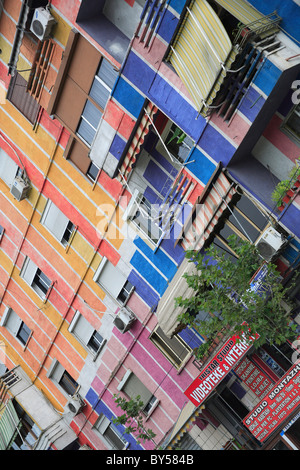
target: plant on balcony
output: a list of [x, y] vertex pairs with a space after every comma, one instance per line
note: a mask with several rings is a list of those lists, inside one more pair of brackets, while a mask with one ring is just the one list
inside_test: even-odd
[[[193, 295], [187, 298], [182, 296], [175, 299], [175, 306], [184, 307], [184, 312], [178, 318], [181, 324], [194, 328], [203, 336], [207, 338], [207, 342], [194, 353], [199, 360], [208, 352], [211, 344], [218, 335], [231, 334], [243, 335], [250, 340], [256, 332], [260, 337], [253, 343], [257, 346], [264, 344], [267, 340], [272, 344], [280, 344], [294, 336], [294, 326], [290, 326], [286, 313], [282, 306], [282, 301], [286, 296], [286, 291], [279, 280], [279, 275], [275, 265], [271, 263], [265, 264], [266, 272], [258, 290], [253, 289], [250, 285], [251, 278], [262, 265], [262, 261], [254, 245], [246, 241], [239, 240], [233, 235], [229, 239], [229, 246], [233, 249], [237, 256], [234, 264], [225, 253], [221, 254], [212, 243], [204, 253], [189, 251], [185, 255], [191, 262], [196, 264], [197, 270], [196, 275], [184, 274], [187, 285], [193, 289]], [[198, 312], [210, 312], [209, 319], [201, 320], [197, 317]]]
[[288, 203], [293, 196], [295, 191], [299, 190], [300, 184], [300, 168], [298, 162], [293, 168], [289, 174], [289, 178], [279, 182], [276, 187], [272, 194], [272, 199], [276, 204], [278, 208], [282, 208], [285, 206], [282, 206], [283, 202]]

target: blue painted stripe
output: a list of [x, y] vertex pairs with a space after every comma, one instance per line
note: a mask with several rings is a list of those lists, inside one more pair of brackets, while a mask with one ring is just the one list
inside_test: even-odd
[[252, 122], [254, 121], [261, 109], [265, 103], [265, 100], [263, 96], [255, 89], [251, 86], [250, 86], [239, 107], [239, 111]]
[[[213, 159], [217, 162], [222, 162], [225, 167], [232, 157], [236, 150], [234, 146], [220, 133], [212, 125], [208, 125], [205, 130], [198, 144], [201, 150], [202, 149]], [[194, 159], [194, 156], [191, 156], [191, 159]], [[211, 168], [213, 164], [211, 162], [210, 167]], [[189, 164], [189, 170], [191, 167]], [[199, 178], [201, 179], [199, 174]], [[208, 159], [207, 162], [208, 165]]]
[[156, 73], [153, 69], [149, 67], [144, 58], [138, 57], [132, 50], [129, 54], [125, 64], [122, 71], [122, 74], [141, 91], [146, 94], [150, 87]]
[[[157, 33], [168, 45], [171, 41], [177, 26], [179, 20], [175, 15], [168, 10], [165, 10], [157, 31]], [[184, 5], [184, 2], [181, 0], [171, 0], [172, 7], [179, 13], [181, 12]]]
[[[120, 434], [120, 437], [124, 438], [129, 444], [131, 450], [142, 450], [142, 447], [140, 446], [136, 443], [136, 439], [130, 434], [124, 434], [125, 428], [123, 425], [120, 425], [112, 423], [113, 428], [117, 429]], [[112, 411], [101, 401], [100, 401], [95, 410], [99, 415], [102, 414], [104, 415], [111, 421], [116, 418], [116, 415], [112, 414]]]
[[171, 179], [169, 180], [168, 174], [156, 165], [154, 161], [150, 160], [147, 166], [143, 175], [143, 176], [162, 196], [166, 196], [167, 191], [172, 183]]
[[122, 155], [126, 145], [126, 143], [120, 136], [116, 134], [111, 145], [109, 152], [119, 161]]
[[[190, 162], [187, 167], [199, 180], [205, 184], [208, 182], [213, 172], [215, 171], [216, 165], [207, 158], [198, 148], [195, 147], [187, 161]], [[212, 145], [210, 141], [209, 153], [213, 152], [215, 157], [220, 159], [223, 155], [223, 148], [221, 153], [218, 148], [218, 152], [214, 150]], [[206, 140], [201, 141], [201, 146], [205, 147], [209, 146]], [[219, 134], [216, 132], [217, 136]]]
[[204, 341], [204, 339], [193, 329], [191, 329], [187, 327], [179, 333], [178, 334], [185, 342], [189, 347], [193, 349], [199, 347]]
[[178, 264], [176, 265], [180, 265], [183, 260], [185, 256], [185, 252], [179, 243], [175, 247], [175, 241], [177, 240], [178, 232], [174, 233], [174, 226], [173, 226], [168, 237], [162, 240], [160, 247], [163, 250]]
[[135, 291], [144, 301], [151, 308], [156, 308], [160, 298], [160, 297], [142, 278], [135, 270], [132, 270], [129, 275], [128, 278], [129, 282], [135, 286]]
[[170, 6], [171, 7], [180, 14], [182, 11], [186, 3], [186, 0], [170, 0], [169, 4]]
[[173, 278], [177, 270], [177, 267], [168, 256], [159, 249], [155, 253], [141, 238], [137, 238], [134, 243], [143, 253], [151, 262], [153, 264], [157, 267], [159, 271], [165, 275], [169, 280]]
[[168, 284], [166, 279], [163, 278], [160, 274], [147, 260], [142, 254], [136, 251], [130, 261], [131, 264], [139, 274], [139, 275], [143, 277], [148, 284], [154, 288], [156, 292], [157, 292], [162, 296]]
[[113, 93], [113, 98], [123, 107], [137, 119], [143, 107], [145, 101], [143, 96], [139, 93], [128, 83], [121, 77], [120, 77], [118, 81], [117, 85]]
[[198, 116], [198, 111], [186, 101], [184, 97], [179, 94], [175, 88], [159, 75], [156, 75], [148, 94], [150, 99], [159, 107], [161, 111], [167, 115], [172, 120], [185, 132], [194, 140], [197, 142], [206, 124], [206, 120], [202, 116]]
[[269, 96], [282, 73], [275, 65], [270, 62], [270, 60], [266, 59], [263, 64], [256, 76], [253, 82], [254, 84], [268, 96]]
[[298, 237], [296, 238], [300, 238], [300, 226], [299, 222], [300, 218], [300, 212], [297, 207], [293, 204], [290, 204], [290, 205], [283, 214], [283, 215], [280, 219], [281, 222], [293, 233]]

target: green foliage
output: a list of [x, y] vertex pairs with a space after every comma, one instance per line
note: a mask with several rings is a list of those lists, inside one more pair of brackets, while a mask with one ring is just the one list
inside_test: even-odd
[[289, 175], [289, 178], [284, 180], [280, 181], [277, 185], [271, 196], [273, 201], [276, 203], [277, 207], [278, 207], [282, 204], [282, 200], [288, 190], [293, 187], [293, 185], [300, 174], [300, 169], [298, 165], [294, 166]]
[[[238, 257], [235, 263], [224, 253], [220, 254], [212, 243], [203, 255], [192, 251], [187, 252], [186, 256], [191, 262], [196, 264], [196, 275], [184, 274], [188, 286], [192, 288], [195, 293], [190, 298], [178, 297], [174, 300], [176, 306], [184, 307], [184, 312], [177, 318], [181, 323], [195, 329], [209, 340], [195, 354], [200, 359], [208, 350], [210, 343], [218, 333], [229, 327], [231, 334], [245, 335], [249, 339], [255, 333], [259, 334], [259, 339], [253, 343], [257, 346], [265, 343], [267, 339], [271, 343], [280, 344], [293, 337], [294, 327], [290, 326], [281, 302], [286, 292], [279, 279], [279, 274], [274, 264], [270, 263], [266, 264], [267, 272], [259, 293], [250, 289], [250, 280], [262, 263], [255, 246], [248, 242], [239, 240], [235, 236], [231, 236], [228, 241], [230, 247], [234, 250]], [[199, 320], [196, 316], [199, 311], [210, 313], [209, 320]], [[243, 326], [243, 322], [247, 323], [249, 330]]]
[[139, 395], [134, 398], [128, 400], [125, 398], [117, 394], [114, 394], [114, 399], [117, 406], [121, 408], [125, 412], [116, 418], [112, 419], [113, 424], [120, 424], [125, 426], [124, 434], [135, 434], [136, 440], [140, 445], [142, 440], [142, 442], [149, 441], [154, 439], [156, 435], [151, 429], [145, 429], [144, 424], [144, 417], [142, 413], [142, 409], [144, 404], [141, 400], [141, 398]]

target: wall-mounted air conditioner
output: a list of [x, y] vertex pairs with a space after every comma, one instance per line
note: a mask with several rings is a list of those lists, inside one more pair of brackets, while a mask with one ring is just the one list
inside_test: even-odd
[[130, 310], [126, 308], [122, 308], [118, 313], [114, 319], [113, 322], [114, 324], [118, 329], [122, 333], [124, 333], [130, 329], [132, 325], [136, 318], [134, 314]]
[[81, 411], [85, 405], [85, 403], [82, 397], [77, 393], [71, 397], [67, 403], [65, 410], [67, 412], [71, 412], [74, 416], [81, 412]]
[[43, 41], [50, 38], [52, 28], [57, 22], [55, 19], [46, 8], [41, 7], [35, 9], [31, 23], [30, 29], [40, 41]]
[[16, 177], [13, 182], [10, 191], [14, 198], [20, 201], [26, 198], [27, 197], [30, 190], [30, 184], [22, 178], [18, 177]]
[[256, 243], [256, 247], [261, 257], [266, 261], [270, 261], [278, 254], [280, 250], [286, 242], [286, 240], [283, 235], [276, 231], [273, 227], [268, 227], [262, 234], [259, 238]]

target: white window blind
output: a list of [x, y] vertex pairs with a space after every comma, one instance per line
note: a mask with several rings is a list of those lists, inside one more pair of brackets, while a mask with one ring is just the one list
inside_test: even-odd
[[38, 268], [36, 264], [35, 266], [35, 263], [27, 257], [23, 265], [21, 272], [21, 277], [31, 286], [32, 284]]
[[0, 148], [0, 177], [9, 187], [11, 186], [19, 168], [17, 164]]
[[70, 221], [54, 203], [50, 199], [47, 203], [42, 216], [41, 223], [60, 241], [62, 241], [66, 230], [68, 225]]
[[116, 299], [119, 295], [123, 287], [127, 280], [125, 275], [117, 268], [105, 258], [103, 258], [95, 274], [94, 279], [99, 285], [104, 287], [104, 289], [108, 291], [111, 296]]

